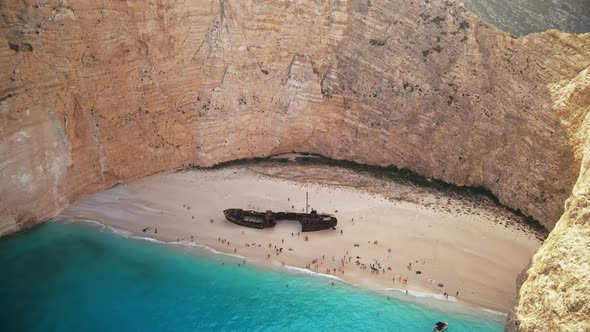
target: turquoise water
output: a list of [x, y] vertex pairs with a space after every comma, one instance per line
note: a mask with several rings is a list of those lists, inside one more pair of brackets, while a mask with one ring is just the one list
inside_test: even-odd
[[237, 261], [227, 258], [216, 258], [171, 246], [117, 236], [90, 225], [51, 222], [20, 235], [0, 240], [0, 330], [5, 331], [198, 331], [205, 330], [310, 331], [431, 331], [434, 322], [441, 320], [451, 323], [448, 332], [465, 331], [502, 331], [502, 322], [434, 310], [421, 305], [401, 302], [338, 283], [334, 286], [325, 278], [264, 270], [247, 265], [238, 266]]

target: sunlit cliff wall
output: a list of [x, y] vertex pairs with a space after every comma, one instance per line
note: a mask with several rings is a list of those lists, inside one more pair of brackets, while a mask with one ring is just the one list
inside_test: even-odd
[[573, 127], [572, 140], [576, 146], [576, 152], [583, 161], [579, 175], [571, 196], [566, 203], [564, 213], [538, 252], [534, 255], [531, 266], [519, 279], [519, 301], [506, 326], [508, 331], [590, 331], [590, 67], [570, 81], [565, 81], [555, 85], [553, 90], [556, 102], [555, 108], [570, 115], [576, 121]]
[[[568, 86], [587, 79], [590, 62], [590, 34], [574, 35], [551, 31], [516, 39], [480, 20], [453, 1], [432, 0], [270, 1], [241, 0], [133, 1], [21, 1], [0, 1], [0, 233], [10, 233], [55, 215], [65, 207], [83, 196], [146, 175], [191, 164], [207, 166], [224, 161], [294, 151], [315, 152], [328, 157], [378, 165], [395, 165], [456, 184], [486, 186], [505, 204], [531, 216], [551, 230], [560, 217], [573, 187], [583, 188], [582, 153], [584, 101], [560, 103]], [[549, 237], [562, 241], [571, 223], [573, 198], [557, 229], [563, 232]], [[536, 266], [550, 250], [545, 245], [532, 264]], [[527, 310], [524, 306], [517, 317], [525, 317]], [[521, 291], [521, 305], [529, 296]]]

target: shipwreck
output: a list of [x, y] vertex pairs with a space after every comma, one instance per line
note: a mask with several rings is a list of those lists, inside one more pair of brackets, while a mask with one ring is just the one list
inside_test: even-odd
[[227, 220], [235, 224], [242, 226], [260, 229], [274, 227], [279, 220], [295, 220], [299, 221], [302, 227], [302, 232], [319, 231], [319, 230], [334, 229], [337, 224], [337, 220], [334, 216], [327, 214], [318, 214], [317, 211], [313, 210], [309, 213], [281, 212], [275, 212], [268, 210], [265, 212], [259, 212], [250, 210], [234, 209], [227, 209], [223, 211]]

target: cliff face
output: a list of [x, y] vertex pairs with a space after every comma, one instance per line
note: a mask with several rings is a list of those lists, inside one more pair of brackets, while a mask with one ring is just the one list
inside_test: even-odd
[[550, 85], [573, 77], [590, 64], [588, 37], [549, 32], [517, 40], [487, 25], [452, 2], [437, 1], [414, 4], [403, 1], [272, 2], [262, 1], [164, 1], [148, 4], [113, 3], [106, 7], [102, 2], [88, 0], [69, 4], [62, 1], [20, 1], [2, 5], [1, 80], [2, 180], [0, 213], [5, 231], [18, 228], [22, 222], [47, 218], [79, 197], [123, 181], [191, 163], [206, 166], [223, 161], [297, 150], [320, 153], [329, 157], [381, 165], [395, 165], [458, 184], [480, 185], [491, 189], [503, 202], [532, 216], [550, 228], [559, 217], [579, 171], [567, 131], [553, 106]]
[[391, 164], [450, 182], [488, 187], [507, 205], [524, 211], [551, 229], [562, 214], [564, 204], [579, 176], [583, 153], [580, 121], [587, 112], [583, 104], [561, 100], [568, 89], [587, 77], [590, 64], [590, 35], [572, 35], [551, 31], [516, 39], [486, 24], [453, 1], [436, 0], [411, 2], [401, 0], [299, 1], [211, 0], [132, 2], [23, 0], [0, 4], [0, 234], [7, 233], [52, 216], [81, 196], [145, 175], [190, 164], [208, 166], [223, 161], [295, 151], [315, 152], [333, 158], [379, 165]]
[[575, 130], [572, 135], [577, 147], [576, 152], [582, 159], [581, 170], [571, 196], [565, 204], [565, 211], [544, 244], [534, 256], [530, 267], [519, 280], [518, 285], [520, 289], [518, 305], [510, 316], [506, 326], [508, 331], [590, 331], [590, 157], [590, 67], [571, 81], [565, 81], [555, 87], [554, 93], [557, 98], [555, 108], [568, 113], [576, 120]]

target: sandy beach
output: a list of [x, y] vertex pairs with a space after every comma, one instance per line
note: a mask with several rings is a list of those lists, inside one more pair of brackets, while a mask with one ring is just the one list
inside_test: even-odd
[[[192, 242], [205, 245], [222, 252], [241, 255], [260, 264], [293, 266], [336, 276], [353, 285], [379, 291], [391, 288], [438, 294], [449, 293], [449, 301], [455, 300], [501, 312], [509, 312], [516, 297], [515, 280], [541, 243], [536, 234], [523, 225], [516, 216], [485, 199], [464, 199], [455, 195], [387, 181], [346, 169], [318, 165], [276, 164], [261, 164], [234, 166], [211, 170], [187, 170], [157, 174], [95, 194], [69, 207], [59, 217], [94, 220], [109, 226], [128, 231], [137, 236], [150, 237], [169, 242]], [[319, 212], [332, 213], [339, 219], [337, 229], [301, 234], [299, 222], [279, 222], [275, 228], [260, 230], [240, 227], [225, 220], [222, 211], [228, 208], [301, 212], [305, 210], [306, 191], [309, 195], [310, 206]]]

